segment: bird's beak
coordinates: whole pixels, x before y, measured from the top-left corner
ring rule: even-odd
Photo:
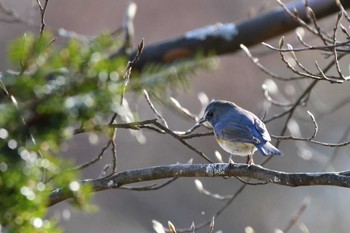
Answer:
[[[206,121],[205,116],[204,116],[198,120],[192,127],[185,132],[185,134],[189,134],[197,128],[203,123]]]
[[[207,121],[205,117],[205,113],[196,123],[195,125],[198,126],[202,124]]]
[[[205,116],[202,116],[197,122],[196,124],[199,125],[205,122],[206,121]]]

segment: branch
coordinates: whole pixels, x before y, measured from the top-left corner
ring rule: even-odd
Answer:
[[[95,192],[111,189],[120,188],[128,184],[171,178],[186,177],[225,177],[236,176],[253,178],[258,180],[281,185],[293,187],[302,186],[306,186],[323,185],[345,187],[350,188],[350,171],[338,172],[310,172],[290,173],[272,170],[254,165],[222,163],[215,163],[211,164],[176,164],[150,167],[141,169],[131,170],[120,172],[110,176],[98,179],[89,179],[80,181],[82,185],[90,185]],[[63,189],[55,189],[50,196],[48,206],[51,206],[72,197],[69,193],[63,191]]]
[[[136,64],[135,69],[141,70],[147,63],[170,63],[176,60],[195,57],[198,53],[205,55],[221,55],[236,52],[240,47],[243,42],[247,46],[252,46],[294,29],[300,25],[300,22],[296,20],[287,13],[280,7],[279,7],[266,14],[247,20],[237,24],[231,23],[210,25],[205,27],[192,30],[179,37],[149,45],[144,50],[139,62]],[[317,19],[327,16],[339,11],[339,7],[334,0],[309,0],[308,5],[313,11]],[[298,13],[299,18],[305,22],[310,22],[310,18],[307,16],[307,12],[303,1],[294,1],[284,6],[292,12],[295,8]],[[344,8],[350,7],[350,1],[341,0]],[[129,57],[134,57],[137,51],[134,51]],[[117,53],[110,56],[117,56]]]
[[[44,4],[42,4],[40,0],[36,0],[40,11],[41,20],[40,33],[41,34],[43,33],[46,25],[45,19],[45,15],[48,3],[49,0],[45,0]]]
[[[5,15],[8,17],[6,18],[2,18],[1,16],[0,21],[2,22],[15,23],[20,22],[20,20],[14,11],[5,7],[3,2],[1,0],[0,5],[0,13]]]
[[[305,198],[302,204],[297,212],[292,217],[289,222],[283,230],[282,232],[285,233],[289,232],[292,227],[296,224],[301,216],[308,206],[310,202],[310,198]]]

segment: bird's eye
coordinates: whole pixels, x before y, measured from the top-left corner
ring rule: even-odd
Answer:
[[[211,111],[209,111],[206,116],[208,118],[206,119],[211,119],[213,117],[214,113]]]

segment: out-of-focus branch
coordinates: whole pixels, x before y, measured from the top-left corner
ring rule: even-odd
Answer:
[[[11,9],[7,8],[1,0],[0,5],[0,15],[4,15],[6,17],[0,17],[0,22],[11,23],[16,23],[21,22],[21,20],[16,13],[16,12]]]
[[[193,57],[199,53],[206,55],[219,55],[231,53],[239,50],[241,42],[247,46],[251,46],[279,35],[292,30],[300,25],[300,22],[295,20],[295,18],[290,16],[283,8],[279,7],[266,14],[235,24],[236,23],[217,24],[195,29],[186,33],[180,37],[148,45],[145,48],[139,62],[136,64],[135,69],[141,70],[147,63],[170,63],[177,60]],[[317,19],[327,16],[339,11],[340,9],[335,0],[308,0],[308,8],[305,8],[303,1],[295,0],[284,6],[292,12],[297,12],[298,17],[304,22],[310,22],[310,18],[307,14],[307,9],[311,8],[314,14]],[[350,1],[342,0],[342,7],[346,8],[350,8]],[[130,55],[134,58],[136,51]],[[112,57],[118,54],[116,52]]]
[[[281,185],[293,187],[302,186],[329,185],[350,188],[350,171],[338,172],[317,172],[295,173],[290,173],[272,170],[260,166],[241,164],[219,163],[215,163],[211,164],[178,164],[158,166],[120,172],[105,178],[91,180],[91,179],[81,181],[81,185],[90,185],[95,192],[109,189],[120,188],[124,185],[146,181],[151,181],[170,178],[181,177],[225,177],[236,176],[253,178],[258,180]],[[48,205],[51,206],[72,197],[71,195],[61,189],[56,189],[51,193]]]
[[[288,223],[285,227],[282,232],[284,233],[288,233],[292,227],[296,224],[301,216],[304,212],[308,206],[310,202],[310,198],[305,198],[302,204],[298,210],[292,217]]]

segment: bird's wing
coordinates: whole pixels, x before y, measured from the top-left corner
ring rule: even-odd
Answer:
[[[271,141],[271,138],[264,123],[254,114],[246,110],[242,109],[240,109],[240,113],[243,115],[244,115],[241,120],[241,122],[246,124],[250,126],[253,136],[258,138],[258,139],[267,141]]]
[[[248,143],[259,144],[260,140],[256,137],[250,128],[245,124],[233,122],[232,121],[228,123],[227,123],[221,127],[216,128],[216,133],[220,138],[234,142],[239,142]],[[254,132],[254,127],[253,130]]]
[[[254,120],[254,125],[258,132],[262,137],[263,139],[267,141],[271,141],[271,138],[269,134],[265,125],[259,118],[255,117]]]

